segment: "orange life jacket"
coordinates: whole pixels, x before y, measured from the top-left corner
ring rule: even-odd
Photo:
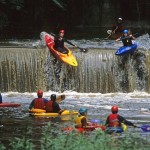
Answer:
[[[39,109],[45,109],[45,107],[44,98],[35,98],[34,101],[34,108]]]
[[[109,117],[109,127],[119,127],[120,126],[118,118],[118,114],[110,114]]]
[[[46,111],[47,112],[53,112],[53,102],[54,101],[50,100],[46,103],[46,109],[45,107]]]

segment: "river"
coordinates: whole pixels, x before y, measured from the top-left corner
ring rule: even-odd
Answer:
[[[35,130],[39,130],[47,125],[50,121],[54,127],[62,128],[73,124],[72,121],[67,122],[59,120],[54,120],[50,118],[39,118],[31,117],[28,112],[28,107],[30,103],[36,96],[36,90],[40,88],[44,90],[44,97],[49,98],[52,93],[62,93],[66,95],[66,99],[59,105],[63,108],[71,110],[79,110],[79,108],[84,107],[88,108],[89,119],[94,118],[103,120],[105,122],[106,118],[109,114],[112,105],[119,105],[119,114],[138,125],[149,124],[150,120],[150,114],[144,114],[144,112],[149,112],[150,104],[150,88],[149,84],[150,80],[149,69],[150,62],[149,57],[150,42],[149,35],[147,34],[137,39],[139,45],[139,51],[135,57],[130,56],[124,61],[123,57],[118,58],[114,54],[117,48],[121,46],[121,43],[116,43],[110,40],[106,41],[101,39],[85,40],[71,40],[76,44],[88,49],[87,53],[80,52],[80,50],[72,48],[73,52],[77,59],[79,66],[75,68],[65,64],[61,64],[58,62],[59,66],[53,64],[53,59],[46,47],[41,44],[41,41],[37,40],[34,41],[30,40],[19,41],[15,40],[5,42],[1,42],[0,53],[2,57],[0,57],[0,86],[3,98],[3,102],[11,102],[20,103],[22,107],[14,108],[0,108],[0,141],[6,145],[15,137],[21,137],[26,132],[29,127],[33,127]],[[129,127],[127,133],[133,132],[137,133],[137,132],[144,136],[147,135],[141,129]],[[40,136],[42,132],[35,132],[36,137]]]

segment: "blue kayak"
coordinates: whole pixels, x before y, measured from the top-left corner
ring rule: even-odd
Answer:
[[[130,46],[124,46],[119,48],[115,54],[116,55],[121,55],[119,56],[124,55],[129,53],[133,53],[137,48],[137,43],[134,44]]]
[[[121,127],[109,127],[106,129],[106,133],[120,133],[124,132],[123,128]]]

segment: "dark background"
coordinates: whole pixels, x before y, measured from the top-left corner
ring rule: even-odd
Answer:
[[[131,28],[137,28],[147,33],[150,29],[150,0],[0,0],[0,39],[15,38],[38,38],[41,31],[54,32],[56,33],[59,29],[65,29],[67,33],[74,35],[75,33],[82,34],[82,36],[89,34],[94,37],[95,33],[101,33],[101,31],[107,31],[102,28],[110,28],[115,20],[119,17],[123,18],[125,26]],[[69,37],[70,35],[66,35]]]

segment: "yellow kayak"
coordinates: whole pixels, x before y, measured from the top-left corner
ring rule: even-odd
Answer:
[[[77,60],[76,59],[71,50],[69,49],[65,46],[66,50],[67,48],[68,53],[66,54],[64,54],[54,49],[54,38],[47,33],[46,32],[44,33],[40,33],[43,34],[45,42],[46,42],[46,44],[51,52],[56,56],[54,57],[58,57],[56,58],[62,61],[67,64],[74,66],[78,66]]]
[[[71,120],[73,116],[74,117],[78,115],[78,112],[73,110],[74,111],[70,110],[72,111],[66,110],[64,110],[61,114],[61,115],[58,113],[46,113],[46,111],[41,109],[34,109],[34,108],[28,111],[32,114],[31,115],[38,117],[61,117],[62,120]]]

